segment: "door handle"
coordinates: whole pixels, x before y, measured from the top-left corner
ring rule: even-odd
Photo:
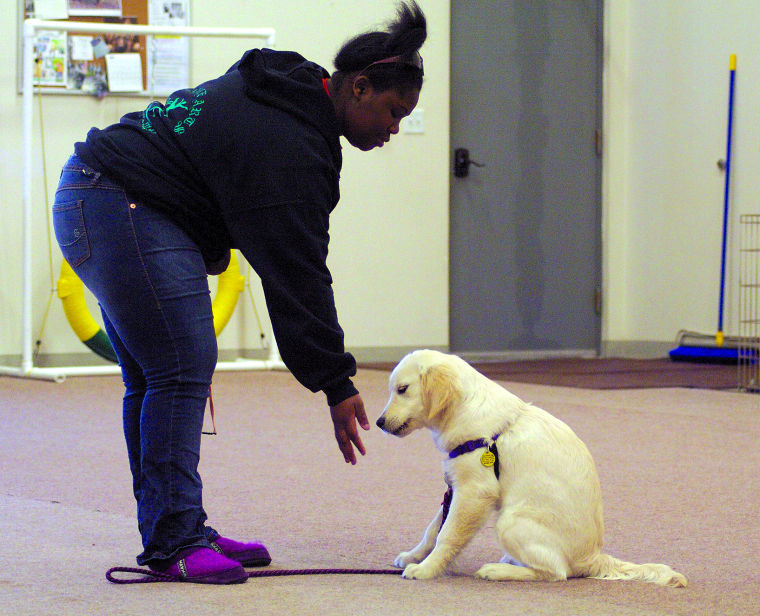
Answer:
[[[478,167],[482,167],[486,166],[471,159],[469,154],[469,150],[465,148],[456,148],[454,154],[454,175],[457,177],[467,177],[469,174],[469,166],[474,165]]]

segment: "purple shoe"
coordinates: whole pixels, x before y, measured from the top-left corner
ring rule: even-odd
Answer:
[[[248,575],[239,562],[230,559],[212,549],[203,547],[192,547],[181,551],[173,562],[167,568],[149,567],[155,571],[160,571],[180,578],[185,582],[212,584],[225,584],[242,583],[248,580]]]
[[[217,552],[228,558],[238,562],[242,565],[248,567],[262,567],[271,564],[271,558],[267,549],[263,544],[256,542],[247,543],[239,542],[220,536],[211,542],[211,547]]]

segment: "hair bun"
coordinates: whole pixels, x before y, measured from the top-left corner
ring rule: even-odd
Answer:
[[[409,87],[422,88],[422,63],[417,54],[427,38],[427,24],[425,15],[414,0],[399,3],[395,19],[388,23],[386,31],[369,31],[351,38],[340,48],[334,60],[338,82],[347,74],[372,69],[367,75],[374,87],[382,91],[393,86],[403,90]],[[399,55],[406,61],[397,63],[379,63],[382,61]]]

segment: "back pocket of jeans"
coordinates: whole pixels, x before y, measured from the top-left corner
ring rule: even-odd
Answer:
[[[53,224],[57,241],[65,258],[71,266],[75,267],[85,261],[90,255],[90,247],[83,216],[81,200],[57,203],[52,208]]]

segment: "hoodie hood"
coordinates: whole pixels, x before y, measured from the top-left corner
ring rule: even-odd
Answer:
[[[340,169],[341,151],[338,122],[334,107],[323,86],[322,80],[331,76],[326,70],[295,52],[266,49],[251,49],[229,71],[237,70],[243,79],[247,96],[253,100],[282,110],[317,129],[327,142]]]

